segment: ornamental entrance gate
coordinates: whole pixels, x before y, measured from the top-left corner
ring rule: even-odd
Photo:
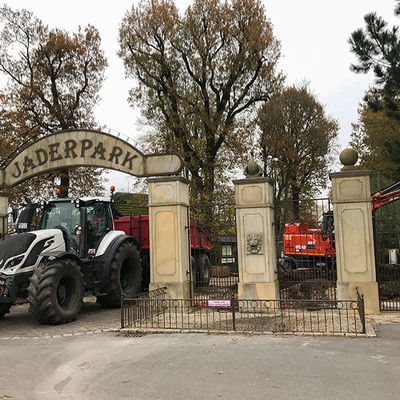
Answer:
[[[376,210],[373,217],[376,267],[376,279],[378,283],[380,307],[381,311],[400,311],[400,261],[399,257],[400,241],[400,202],[393,202],[392,204],[388,204]],[[372,201],[379,201],[379,197],[377,199]]]
[[[238,295],[238,257],[235,210],[234,201],[215,204],[209,204],[204,202],[192,203],[190,207],[190,227],[188,227],[190,246],[190,262],[191,298],[202,300],[236,299]]]
[[[278,259],[277,272],[279,283],[280,298],[283,300],[287,299],[310,300],[336,300],[336,284],[337,280],[336,257],[332,204],[329,198],[297,201],[290,200],[277,202],[275,206],[275,227],[276,225]]]
[[[183,161],[178,154],[158,154],[146,155],[127,142],[119,138],[103,132],[90,130],[71,130],[58,132],[32,140],[16,150],[6,159],[0,163],[0,241],[7,232],[8,189],[27,179],[48,171],[66,169],[81,166],[111,169],[127,173],[139,177],[162,176],[176,175],[183,169]]]

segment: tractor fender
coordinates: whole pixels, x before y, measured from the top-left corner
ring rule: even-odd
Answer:
[[[114,230],[109,232],[103,237],[96,250],[96,258],[105,256],[109,250],[110,246],[115,240],[123,238],[126,238],[127,236],[124,231]]]
[[[69,259],[75,261],[78,265],[82,265],[82,260],[76,255],[70,252],[64,251],[54,251],[50,252],[45,252],[40,254],[40,257],[42,257],[42,259],[50,259],[48,258],[55,259],[61,259],[61,258],[65,259]]]
[[[126,242],[130,242],[136,246],[139,252],[140,248],[138,242],[132,237],[124,234],[116,237],[110,242],[105,252],[100,256],[95,258],[95,263],[103,264],[104,268],[103,278],[108,278],[110,271],[110,265],[113,258],[116,252],[121,245]]]

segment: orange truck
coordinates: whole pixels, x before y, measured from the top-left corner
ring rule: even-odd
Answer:
[[[286,223],[283,238],[283,249],[279,261],[280,267],[285,271],[299,268],[320,267],[329,267],[335,264],[336,254],[335,245],[334,224],[333,211],[329,210],[323,214],[323,219],[318,229],[310,228],[309,222]],[[371,207],[373,213],[381,207],[400,199],[400,181],[371,195]]]

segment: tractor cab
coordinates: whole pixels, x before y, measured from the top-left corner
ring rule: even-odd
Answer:
[[[66,251],[72,252],[82,258],[95,254],[96,249],[104,236],[113,229],[113,222],[111,209],[109,200],[104,198],[83,198],[74,200],[68,199],[59,199],[50,201],[43,205],[42,215],[40,225],[40,230],[57,229],[61,230],[64,238]]]

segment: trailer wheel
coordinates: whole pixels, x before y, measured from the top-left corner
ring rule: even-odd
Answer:
[[[290,260],[284,260],[283,263],[282,267],[285,272],[290,271],[295,269],[295,268],[293,264]]]
[[[28,289],[28,294],[29,310],[38,321],[43,324],[62,324],[70,322],[74,320],[80,311],[82,305],[84,292],[84,285],[83,276],[77,263],[68,259],[57,259],[44,264],[40,264],[34,269]]]
[[[9,303],[0,303],[0,321],[7,313],[11,312],[8,310],[10,310],[11,304]]]
[[[191,271],[191,281],[193,285],[193,288],[196,288],[197,286],[198,279],[197,272],[196,260],[195,259],[192,255],[191,257],[191,267],[190,265]]]
[[[104,289],[105,295],[97,297],[97,301],[101,306],[106,308],[119,307],[121,303],[121,294],[127,297],[136,295],[141,291],[142,279],[142,268],[138,252],[136,247],[133,243],[126,241],[117,249],[111,262],[109,281]]]
[[[210,281],[211,273],[211,264],[209,259],[207,255],[205,254],[201,254],[198,258],[197,262],[200,273],[200,278],[202,286],[208,286]]]

